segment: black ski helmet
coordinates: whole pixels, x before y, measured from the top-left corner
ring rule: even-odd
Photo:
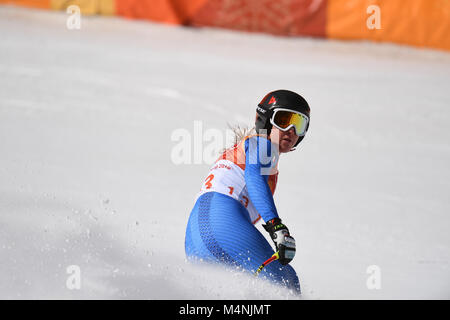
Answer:
[[[310,117],[310,108],[306,100],[300,95],[294,92],[287,90],[277,90],[267,94],[258,105],[257,110],[257,115],[255,123],[255,127],[257,134],[264,128],[269,136],[272,128],[270,121],[275,109],[280,108],[288,109],[293,111],[300,112],[308,117],[308,124],[306,131],[309,129]],[[300,136],[294,147],[295,147],[303,140],[304,136]]]

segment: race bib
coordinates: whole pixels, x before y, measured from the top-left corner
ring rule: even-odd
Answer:
[[[209,192],[217,192],[232,197],[241,203],[248,211],[252,223],[256,223],[261,218],[257,211],[250,200],[246,186],[244,170],[230,160],[218,160],[211,168],[208,175],[205,180],[197,197],[197,198],[203,194]]]

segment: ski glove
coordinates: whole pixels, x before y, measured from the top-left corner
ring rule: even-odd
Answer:
[[[281,223],[281,219],[277,218],[268,221],[263,227],[270,235],[275,244],[276,250],[279,251],[279,261],[282,265],[286,265],[292,261],[295,255],[296,250],[295,239],[290,236],[288,228],[283,224]]]

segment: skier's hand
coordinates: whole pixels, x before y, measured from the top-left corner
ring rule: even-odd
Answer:
[[[282,265],[286,265],[292,261],[295,255],[296,250],[295,239],[290,236],[288,228],[283,224],[281,223],[281,219],[276,218],[269,221],[263,226],[269,233],[271,237],[275,244],[276,248],[279,252],[279,260]]]

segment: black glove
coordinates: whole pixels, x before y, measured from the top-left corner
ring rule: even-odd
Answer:
[[[286,265],[292,261],[295,255],[296,250],[295,239],[290,236],[288,228],[283,224],[281,223],[281,219],[275,218],[270,220],[263,226],[265,230],[269,233],[276,246],[276,250],[279,251],[279,260],[282,265]]]

